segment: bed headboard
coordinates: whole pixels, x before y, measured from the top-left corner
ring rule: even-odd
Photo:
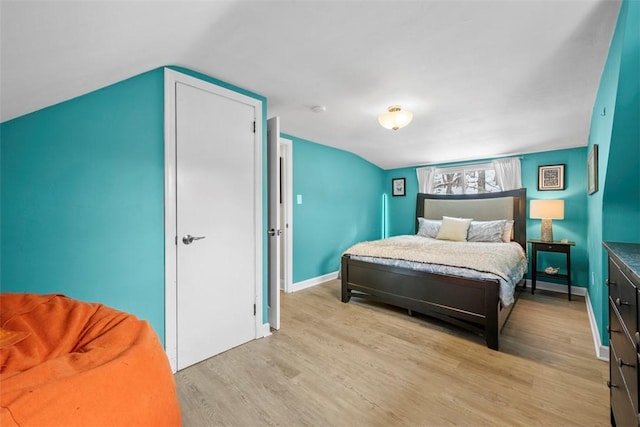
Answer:
[[[491,193],[464,195],[442,195],[418,193],[416,207],[416,233],[418,229],[418,217],[430,219],[440,219],[444,216],[471,218],[475,220],[494,220],[503,219],[514,220],[513,235],[513,240],[517,242],[526,250],[526,188],[522,189]]]

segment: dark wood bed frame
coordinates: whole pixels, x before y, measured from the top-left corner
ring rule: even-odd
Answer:
[[[347,303],[352,296],[389,304],[434,317],[475,332],[484,335],[488,348],[499,350],[499,334],[515,303],[503,308],[499,298],[499,282],[495,280],[470,279],[461,277],[416,271],[410,269],[365,262],[351,259],[349,255],[343,255],[341,260],[342,302]],[[526,188],[504,192],[469,195],[436,195],[419,193],[417,197],[416,214],[416,231],[418,227],[417,217],[424,217],[424,199],[455,200],[471,200],[512,197],[514,226],[513,231],[513,240],[517,242],[526,250]],[[503,219],[501,218],[474,218],[474,212],[469,212],[467,217],[477,219]],[[462,216],[457,211],[455,216]]]

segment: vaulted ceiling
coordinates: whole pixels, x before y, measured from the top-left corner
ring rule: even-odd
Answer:
[[[355,153],[384,169],[585,146],[595,97],[619,10],[620,1],[585,0],[567,1],[471,1],[112,1],[1,1],[0,12],[0,121],[5,121],[164,65],[184,66],[268,97],[268,116],[280,116],[282,132]],[[383,129],[377,122],[377,116],[396,103],[415,114],[412,124],[397,131]],[[312,112],[313,105],[327,107],[324,113]]]

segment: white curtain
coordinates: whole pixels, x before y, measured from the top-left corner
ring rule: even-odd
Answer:
[[[522,188],[520,159],[516,157],[512,158],[507,158],[494,160],[492,163],[496,174],[497,183],[503,191],[518,189]]]
[[[425,167],[421,168],[417,168],[416,170],[418,182],[418,191],[421,193],[431,193],[433,189],[433,184],[435,172],[436,168],[432,167]]]

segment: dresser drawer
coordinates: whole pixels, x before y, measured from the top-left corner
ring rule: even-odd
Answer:
[[[612,305],[609,312],[610,344],[611,353],[610,358],[611,370],[617,369],[622,379],[622,385],[627,388],[634,408],[638,408],[638,356],[635,345],[629,338],[623,329],[616,311]]]
[[[638,310],[640,306],[640,269],[635,262],[640,256],[640,244],[628,243],[602,242],[609,255],[608,261],[609,273],[608,281],[609,291],[608,305],[609,311],[609,359],[611,420],[612,425],[623,426],[640,426],[639,390],[640,368],[640,314]]]
[[[610,395],[611,407],[615,420],[616,426],[637,426],[639,421],[638,415],[634,408],[631,400],[623,381],[619,366],[611,364],[610,367]],[[613,346],[611,348],[610,356],[613,360],[616,356]]]
[[[637,330],[637,289],[627,277],[621,272],[620,268],[614,261],[610,259],[609,264],[609,290],[610,298],[616,306],[626,327],[630,334],[634,334]]]

